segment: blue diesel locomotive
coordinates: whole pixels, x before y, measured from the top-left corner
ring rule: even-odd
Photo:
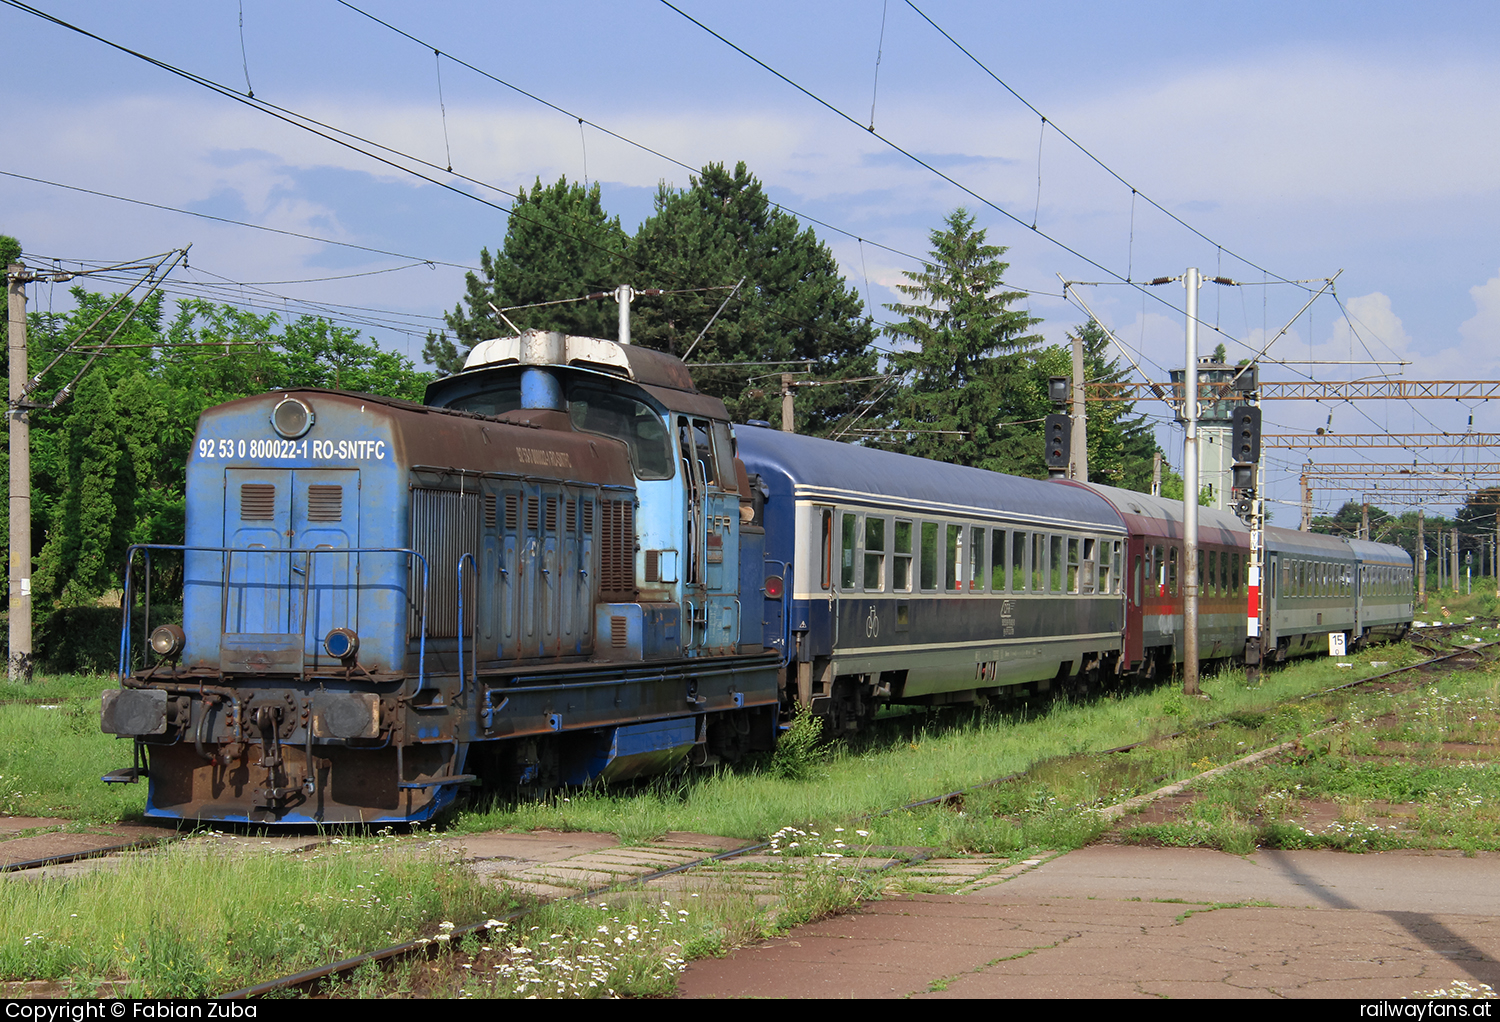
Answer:
[[[189,466],[186,544],[130,549],[118,688],[103,694],[103,731],[133,738],[134,765],[104,779],[148,782],[148,816],[285,824],[414,822],[430,819],[475,781],[524,790],[628,778],[771,748],[784,717],[801,704],[822,715],[834,733],[856,731],[884,703],[950,704],[1164,668],[1180,657],[1181,597],[1176,573],[1181,505],[1100,487],[1023,479],[728,422],[723,403],[699,392],[675,357],[611,341],[535,331],[478,344],[462,372],[431,384],[425,405],[341,392],[298,389],[234,401],[203,414]],[[1268,539],[1271,648],[1285,656],[1309,650],[1331,629],[1358,639],[1410,625],[1410,558],[1397,548],[1290,533]],[[1201,581],[1225,607],[1213,656],[1243,656],[1247,533],[1224,515]],[[182,623],[150,620],[151,560],[180,567],[185,585]]]

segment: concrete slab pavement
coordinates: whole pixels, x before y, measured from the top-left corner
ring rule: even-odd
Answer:
[[[1242,858],[1213,851],[1100,845],[1063,855],[975,894],[897,895],[717,960],[693,962],[681,978],[680,997],[1404,997],[1449,986],[1456,980],[1500,986],[1500,856],[1405,852],[1358,855],[1333,852],[1262,852]]]

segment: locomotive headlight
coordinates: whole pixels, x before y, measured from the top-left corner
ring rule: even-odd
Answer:
[[[358,635],[352,630],[345,628],[336,628],[329,632],[325,638],[324,643],[325,651],[332,657],[341,661],[353,658],[357,652],[359,643]]]
[[[784,582],[782,577],[773,575],[767,577],[763,589],[766,597],[772,599],[781,599],[784,589]]]
[[[287,439],[296,439],[302,437],[314,424],[315,417],[311,408],[305,403],[295,398],[286,397],[276,405],[271,414],[270,423],[279,435]]]
[[[173,624],[167,624],[154,629],[150,637],[150,643],[153,650],[157,655],[163,658],[173,658],[181,652],[185,645],[185,633],[179,625]]]

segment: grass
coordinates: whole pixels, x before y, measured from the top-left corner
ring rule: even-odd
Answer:
[[[469,808],[456,813],[448,826],[461,831],[553,829],[611,832],[628,842],[644,842],[671,829],[758,839],[790,824],[829,827],[939,793],[963,789],[1020,771],[1033,770],[1026,805],[1016,806],[1014,793],[970,792],[954,803],[869,820],[878,845],[921,845],[945,851],[1008,851],[1031,847],[1076,847],[1098,835],[1098,824],[1072,810],[1134,792],[1159,777],[1184,777],[1252,748],[1313,727],[1324,712],[1310,704],[1288,705],[1300,695],[1378,672],[1370,660],[1413,662],[1421,657],[1407,646],[1381,648],[1346,659],[1356,666],[1344,670],[1322,659],[1267,674],[1260,686],[1248,686],[1242,671],[1225,672],[1202,683],[1211,700],[1187,699],[1172,687],[1123,691],[1083,704],[1061,699],[1018,705],[1006,711],[916,711],[882,722],[873,738],[821,747],[816,762],[799,761],[796,778],[773,762],[693,774],[629,788],[575,791],[540,801]],[[1078,784],[1065,776],[1076,771],[1072,758],[1225,718],[1239,722],[1198,738],[1166,743],[1161,750],[1112,758],[1132,766],[1126,777],[1097,773]]]
[[[5,880],[0,905],[0,980],[69,980],[76,995],[92,996],[104,981],[128,981],[133,997],[204,997],[439,930],[439,921],[457,919],[467,923],[503,913],[515,903],[505,893],[479,882],[468,870],[433,853],[379,838],[336,840],[307,857],[256,852],[226,859],[212,843],[178,845],[120,860],[118,870],[101,869],[65,879]]]
[[[1456,674],[1405,692],[1386,691],[1362,694],[1339,725],[1310,739],[1293,755],[1246,770],[1228,773],[1199,786],[1195,799],[1175,819],[1133,826],[1125,835],[1131,840],[1177,845],[1203,845],[1241,854],[1259,847],[1340,849],[1351,852],[1402,848],[1500,850],[1500,774],[1493,767],[1500,754],[1500,716],[1495,705],[1500,692],[1500,670]]]
[[[63,817],[82,823],[106,823],[139,816],[145,809],[145,785],[104,785],[99,778],[108,771],[132,765],[132,744],[100,731],[100,693],[114,685],[105,675],[67,675],[24,682],[0,682],[0,814]]]

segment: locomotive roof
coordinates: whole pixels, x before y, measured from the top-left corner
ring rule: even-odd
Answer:
[[[605,339],[533,330],[516,335],[494,338],[477,343],[466,358],[463,372],[431,384],[429,400],[436,399],[449,381],[458,381],[472,373],[530,365],[564,367],[631,380],[668,408],[723,420],[729,418],[721,400],[697,391],[688,368],[676,356],[640,346]]]
[[[775,473],[789,480],[797,498],[884,505],[898,504],[914,513],[1008,517],[1122,533],[1121,518],[1104,499],[1084,488],[1055,486],[1047,482],[939,462],[760,427],[737,425],[738,453],[749,470],[766,476]]]

